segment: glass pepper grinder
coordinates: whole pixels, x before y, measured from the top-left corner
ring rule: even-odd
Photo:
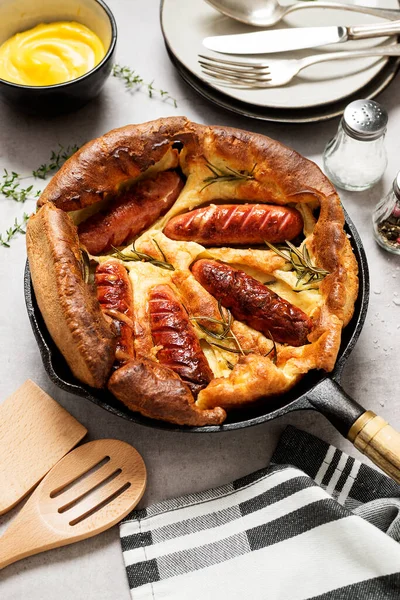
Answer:
[[[400,171],[393,183],[392,188],[387,195],[380,200],[375,209],[372,217],[374,233],[374,237],[380,246],[389,251],[395,253],[400,254]]]
[[[388,115],[386,109],[375,101],[369,100],[356,100],[348,105],[345,110],[336,135],[327,145],[324,151],[323,158],[325,172],[334,185],[346,190],[355,191],[360,191],[368,189],[378,182],[383,175],[387,165],[387,158],[384,141],[388,119]]]

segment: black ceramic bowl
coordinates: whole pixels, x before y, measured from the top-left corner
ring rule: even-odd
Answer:
[[[109,7],[101,0],[65,0],[57,2],[53,0],[0,0],[0,45],[16,33],[27,30],[41,23],[46,23],[58,21],[76,21],[88,27],[98,35],[106,49],[106,53],[102,61],[90,71],[77,79],[65,83],[48,86],[29,86],[17,84],[0,79],[0,96],[8,103],[15,107],[31,114],[54,115],[72,111],[82,106],[98,95],[111,71],[116,46],[117,30],[115,19]]]

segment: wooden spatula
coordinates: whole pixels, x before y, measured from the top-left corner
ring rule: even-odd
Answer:
[[[41,482],[20,512],[0,539],[0,569],[25,557],[47,550],[72,543],[95,535],[113,526],[131,511],[139,501],[144,492],[146,483],[146,469],[140,454],[130,445],[119,440],[103,439],[87,443],[74,450],[60,460]]]
[[[31,380],[28,380],[0,405],[0,515],[14,507],[46,474],[56,463],[81,441],[87,432],[86,428]]]

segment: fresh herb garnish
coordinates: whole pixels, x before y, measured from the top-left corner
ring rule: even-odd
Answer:
[[[80,248],[82,260],[81,265],[83,278],[85,283],[88,283],[90,279],[90,257],[86,249],[82,247]]]
[[[268,334],[273,344],[272,348],[268,351],[268,353],[264,355],[264,357],[268,357],[273,351],[274,355],[272,359],[271,359],[273,363],[276,363],[277,355],[277,348],[276,343],[270,331],[268,329]]]
[[[25,188],[21,184],[22,180],[32,176],[22,176],[14,171],[9,172],[4,168],[4,173],[0,178],[0,194],[7,198],[12,199],[17,202],[24,203],[26,200],[39,198],[42,190],[35,190],[32,184]],[[45,179],[47,174],[60,168],[65,161],[78,149],[78,145],[69,146],[65,149],[61,144],[59,150],[51,152],[50,163],[41,165],[38,169],[32,171],[32,175],[37,178]],[[5,234],[0,235],[0,246],[9,248],[11,239],[18,233],[25,234],[24,226],[29,218],[28,214],[24,213],[21,224],[16,218],[13,226],[6,230]]]
[[[112,75],[123,81],[126,89],[129,90],[136,88],[146,87],[149,97],[152,98],[154,93],[159,94],[163,100],[171,100],[176,108],[177,107],[177,103],[176,99],[169,95],[167,91],[153,87],[153,81],[149,83],[145,82],[143,78],[133,69],[127,66],[122,66],[118,64],[114,64],[112,72]]]
[[[245,355],[252,353],[248,350],[244,350],[241,348],[233,348],[214,342],[210,342],[210,344],[223,350],[231,353]],[[238,343],[238,341],[235,342]]]
[[[7,198],[10,198],[18,202],[24,202],[28,199],[32,199],[36,198],[41,194],[41,190],[34,190],[33,184],[25,188],[21,186],[21,180],[31,177],[31,175],[26,176],[22,176],[14,171],[10,173],[4,168],[4,173],[0,179],[0,194]],[[32,176],[36,178],[45,179],[48,173],[58,170],[66,160],[76,152],[80,148],[76,145],[65,148],[59,144],[59,150],[51,152],[50,161],[48,164],[43,164],[36,170],[32,171]]]
[[[196,325],[208,336],[220,341],[227,340],[233,340],[237,347],[235,349],[216,342],[209,342],[211,345],[228,352],[235,354],[240,354],[243,356],[253,353],[253,350],[244,350],[241,345],[237,337],[232,330],[232,326],[233,318],[229,310],[225,309],[225,313],[224,315],[220,300],[218,303],[218,308],[222,319],[217,319],[213,317],[203,316],[194,316],[190,317],[190,320],[195,321]],[[274,355],[272,360],[275,364],[277,356],[277,349],[275,341],[271,333],[268,331],[269,336],[273,344],[272,348],[263,356],[268,357],[273,351]],[[215,332],[198,321],[208,321],[216,324],[221,327],[221,331]],[[226,360],[229,369],[233,369],[234,365]]]
[[[203,181],[205,184],[200,191],[201,192],[209,186],[215,183],[224,181],[227,182],[248,180],[255,179],[254,173],[256,166],[256,162],[251,170],[252,171],[242,170],[235,170],[228,166],[221,168],[214,165],[207,159],[205,159],[207,164],[208,169],[212,172],[213,175],[206,177]]]
[[[31,185],[26,188],[22,188],[20,180],[21,179],[19,174],[13,171],[10,173],[4,168],[4,173],[1,177],[0,189],[0,193],[6,198],[10,198],[18,202],[24,203],[28,198],[38,197],[41,191],[33,191],[33,185]]]
[[[169,264],[164,253],[161,248],[157,241],[153,238],[151,238],[151,239],[153,243],[154,244],[161,255],[164,263]]]
[[[266,245],[273,251],[291,264],[291,270],[296,272],[297,277],[296,288],[301,281],[305,286],[313,282],[317,282],[322,281],[330,272],[315,266],[312,262],[306,245],[304,243],[302,251],[296,248],[291,242],[287,241],[285,242],[287,246],[275,246],[265,240]],[[295,291],[303,291],[301,290],[292,290]],[[306,288],[309,289],[316,289],[314,288]]]
[[[145,253],[136,250],[134,244],[132,249],[129,253],[124,253],[117,249],[116,247],[112,246],[114,252],[111,256],[119,259],[125,262],[148,262],[157,267],[172,271],[176,270],[173,265],[166,261],[166,258],[164,254],[156,241],[153,238],[152,242],[153,241],[160,252],[164,260],[159,260]]]
[[[24,212],[21,222],[18,222],[17,218],[15,218],[14,225],[7,230],[3,238],[3,234],[0,235],[0,244],[1,246],[9,248],[10,246],[9,242],[19,233],[24,235],[27,231],[24,228],[30,216],[30,215]]]
[[[59,169],[64,163],[68,159],[79,150],[79,146],[75,144],[70,146],[70,145],[65,148],[59,143],[59,148],[55,151],[51,151],[49,163],[45,163],[40,166],[37,170],[32,170],[32,175],[36,178],[45,179],[48,174]]]
[[[211,344],[228,352],[244,355],[252,353],[248,351],[243,350],[237,337],[234,333],[231,326],[232,326],[233,318],[229,310],[225,308],[225,314],[224,312],[220,300],[218,303],[218,308],[220,313],[221,319],[217,319],[213,317],[205,316],[194,316],[190,317],[190,320],[194,321],[201,330],[207,335],[217,340],[233,340],[236,345],[236,348],[232,348],[212,341]],[[210,329],[198,321],[208,321],[221,327],[221,331],[217,332]]]
[[[298,289],[292,289],[292,292],[297,293],[299,293],[303,291],[318,290],[319,288],[319,286],[308,286]]]

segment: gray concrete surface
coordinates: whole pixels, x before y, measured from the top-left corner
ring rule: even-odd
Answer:
[[[39,352],[26,315],[23,291],[23,272],[26,258],[24,240],[22,235],[11,244],[11,249],[0,248],[0,402],[29,377],[40,385],[88,428],[91,439],[113,436],[135,445],[145,459],[149,474],[148,488],[141,505],[222,484],[266,465],[285,426],[289,423],[315,434],[356,456],[356,452],[319,413],[297,413],[257,427],[224,434],[187,435],[140,427],[113,416],[87,401],[63,392],[50,382],[43,368]],[[321,124],[289,125],[258,122],[239,117],[216,108],[201,99],[181,80],[168,59],[160,32],[157,0],[109,0],[119,26],[118,62],[133,66],[141,75],[177,98],[178,108],[156,97],[149,99],[145,91],[127,94],[119,81],[111,78],[99,99],[76,113],[59,118],[39,119],[18,114],[4,105],[0,105],[0,166],[26,174],[48,159],[49,151],[58,145],[80,144],[115,127],[165,116],[182,114],[201,123],[231,125],[266,134],[283,142],[320,164],[324,145],[337,129],[338,119]],[[359,231],[366,249],[371,275],[371,296],[367,320],[359,341],[346,366],[342,381],[344,389],[359,402],[383,416],[400,430],[400,257],[384,253],[373,240],[371,226],[371,211],[381,196],[389,187],[400,166],[400,78],[377,98],[389,109],[389,127],[387,137],[389,163],[384,179],[368,193],[341,193],[343,203]],[[0,574],[0,597],[5,600],[20,600],[28,596],[32,600],[129,600],[129,592],[119,545],[118,528],[113,529],[92,539],[30,558],[11,566]],[[4,231],[23,210],[33,210],[33,199],[22,205],[0,198],[0,232]],[[0,519],[0,525],[3,530],[20,508]]]

